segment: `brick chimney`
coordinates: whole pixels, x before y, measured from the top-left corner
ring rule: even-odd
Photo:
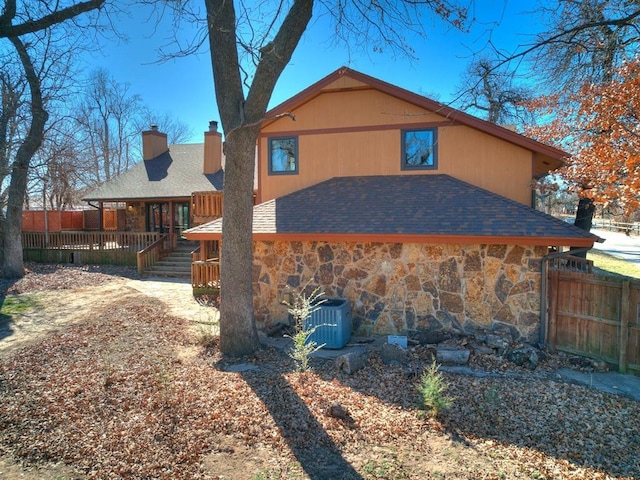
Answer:
[[[153,124],[148,131],[142,131],[143,149],[143,160],[150,160],[168,151],[167,134],[159,132],[157,125]]]
[[[218,122],[214,121],[209,121],[209,130],[205,132],[204,147],[204,153],[203,174],[214,174],[222,168],[221,159],[222,161],[222,135],[217,131]]]

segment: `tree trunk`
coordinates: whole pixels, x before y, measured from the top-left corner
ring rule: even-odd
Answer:
[[[585,198],[580,198],[576,214],[574,225],[590,233],[592,226],[593,216],[595,212],[595,205],[591,198],[583,197]],[[586,252],[575,253],[574,255],[581,258],[586,258]],[[572,251],[575,248],[571,248]]]
[[[238,56],[234,2],[225,0],[206,0],[210,49],[217,103],[225,136],[225,164],[221,267],[220,348],[223,354],[235,357],[249,355],[260,347],[253,311],[253,250],[252,239],[253,187],[256,147],[259,132],[276,82],[289,61],[312,15],[313,0],[295,0],[273,41],[260,49],[260,58],[246,100]]]
[[[226,154],[223,226],[222,230],[220,328],[220,348],[223,353],[234,356],[242,356],[254,352],[260,346],[253,311],[253,295],[252,278],[253,264],[252,233],[253,183],[254,172],[256,127],[235,130],[225,143]],[[226,188],[232,184],[234,188]]]
[[[29,85],[31,97],[31,123],[26,138],[18,149],[11,171],[11,180],[8,192],[7,210],[4,228],[4,256],[2,266],[2,275],[6,278],[19,278],[24,276],[24,269],[22,243],[22,211],[27,188],[28,172],[31,159],[40,147],[44,136],[44,129],[48,116],[43,103],[40,81],[34,68],[26,48],[19,38],[9,38],[17,52],[23,67]]]

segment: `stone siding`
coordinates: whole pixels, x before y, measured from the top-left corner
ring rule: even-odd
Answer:
[[[272,242],[260,241],[254,243],[253,285],[256,320],[260,327],[287,321],[287,311],[282,301],[288,299],[287,287],[312,289],[320,284],[328,297],[348,298],[351,302],[354,330],[361,335],[407,334],[411,331],[444,331],[454,329],[492,328],[498,325],[506,325],[524,340],[535,340],[538,334],[540,302],[540,258],[547,253],[546,248],[511,245],[457,245],[378,243]]]

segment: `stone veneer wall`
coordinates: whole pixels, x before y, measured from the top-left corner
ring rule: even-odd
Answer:
[[[523,340],[536,340],[539,326],[540,296],[540,260],[547,252],[547,248],[512,245],[450,245],[428,244],[374,243],[278,242],[259,241],[254,243],[253,283],[256,318],[259,327],[287,321],[287,311],[281,300],[288,299],[286,285],[296,288],[322,286],[327,297],[347,298],[351,301],[354,330],[361,335],[407,334],[413,330],[441,331],[456,328],[492,327],[505,324],[517,331]]]
[[[126,230],[134,232],[146,232],[146,211],[144,202],[127,202],[126,217]]]

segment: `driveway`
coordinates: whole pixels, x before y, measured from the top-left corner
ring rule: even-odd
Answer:
[[[640,237],[633,235],[627,235],[623,233],[614,232],[606,230],[592,229],[591,232],[605,239],[605,243],[594,243],[594,249],[598,250],[611,255],[617,258],[629,261],[640,268]]]

